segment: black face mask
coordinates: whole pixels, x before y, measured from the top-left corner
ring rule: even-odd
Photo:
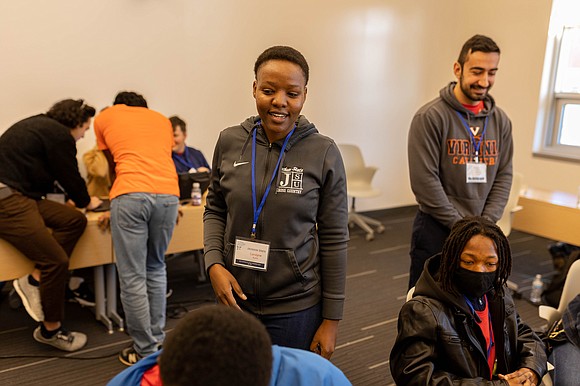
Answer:
[[[462,293],[469,297],[480,298],[492,289],[496,276],[496,272],[474,272],[461,267],[455,272],[454,279],[456,285]]]

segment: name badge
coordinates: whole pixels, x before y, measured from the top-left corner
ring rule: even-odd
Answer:
[[[233,265],[235,266],[262,271],[267,271],[268,258],[269,252],[269,242],[259,240],[237,237],[236,239]]]
[[[486,163],[466,163],[466,183],[487,183]]]

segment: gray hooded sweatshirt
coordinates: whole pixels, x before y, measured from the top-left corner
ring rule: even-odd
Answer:
[[[477,116],[464,107],[454,96],[453,89],[456,83],[452,82],[440,91],[440,96],[422,107],[413,118],[408,136],[408,155],[411,185],[421,211],[430,215],[450,229],[455,222],[468,215],[479,215],[484,216],[496,222],[500,219],[508,199],[512,180],[512,161],[513,147],[511,122],[503,110],[496,106],[493,98],[488,94],[484,101],[484,108]],[[485,127],[485,132],[480,146],[479,161],[486,164],[487,183],[466,183],[466,162],[474,162],[475,156],[474,140],[478,144]],[[464,122],[475,128],[479,128],[473,140]]]
[[[301,311],[322,302],[322,316],[326,319],[338,320],[342,318],[344,300],[348,233],[348,209],[345,172],[339,149],[332,139],[319,134],[315,126],[304,117],[300,116],[295,130],[288,142],[279,167],[257,223],[256,239],[270,242],[267,272],[232,266],[236,237],[249,238],[253,221],[252,185],[252,131],[256,129],[256,200],[258,206],[278,160],[283,140],[270,144],[261,126],[257,124],[259,117],[250,117],[240,125],[228,128],[221,132],[214,151],[211,177],[204,216],[204,238],[205,262],[207,270],[214,264],[221,264],[232,273],[248,298],[246,302],[236,297],[237,302],[254,313],[270,315]]]

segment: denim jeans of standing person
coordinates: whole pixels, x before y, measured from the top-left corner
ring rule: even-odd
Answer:
[[[315,334],[322,322],[322,310],[321,303],[318,304],[305,310],[286,314],[266,315],[256,315],[259,320],[264,324],[271,338],[273,344],[281,346],[295,348],[310,351],[310,346]]]
[[[158,349],[165,336],[166,291],[167,285],[165,254],[175,226],[178,212],[178,197],[174,195],[142,193],[130,193],[114,198],[111,203],[111,229],[120,283],[121,297],[128,333],[132,337],[135,351],[142,356],[150,355]]]

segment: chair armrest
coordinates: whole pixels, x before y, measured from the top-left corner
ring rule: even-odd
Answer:
[[[550,306],[542,305],[540,305],[538,310],[539,314],[539,317],[549,322],[550,323],[554,321],[555,319],[559,317],[559,313],[558,310]]]

